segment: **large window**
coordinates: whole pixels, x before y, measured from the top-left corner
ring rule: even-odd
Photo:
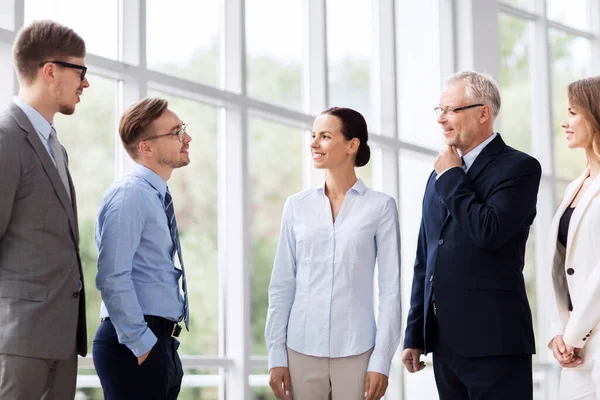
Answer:
[[[276,247],[278,243],[283,205],[287,197],[302,190],[302,153],[309,150],[303,147],[303,135],[308,135],[304,131],[259,118],[254,117],[249,120],[249,152],[251,213],[252,311],[251,319],[252,325],[252,354],[267,355],[264,337],[264,330],[267,312],[268,298],[268,290]]]
[[[568,83],[598,72],[598,18],[590,12],[599,8],[600,0],[490,0],[482,7],[479,2],[388,0],[383,1],[229,0],[134,1],[0,0],[0,71],[6,80],[0,87],[0,104],[7,104],[18,91],[11,64],[11,44],[18,29],[35,19],[53,19],[74,28],[87,43],[90,88],[85,90],[74,116],[56,116],[58,136],[67,149],[78,196],[82,255],[86,285],[90,345],[97,327],[100,297],[94,283],[97,254],[92,234],[98,206],[106,187],[129,170],[131,161],[123,150],[116,131],[118,120],[125,107],[147,96],[162,96],[189,127],[191,165],[174,172],[169,184],[174,197],[188,277],[192,332],[182,334],[180,348],[186,373],[180,398],[225,400],[274,399],[269,389],[264,330],[268,301],[267,290],[278,240],[283,203],[289,195],[322,183],[326,172],[312,169],[307,138],[315,115],[307,114],[331,106],[353,107],[364,115],[370,128],[371,163],[355,172],[369,187],[392,194],[398,201],[402,238],[402,282],[403,316],[406,321],[423,193],[435,157],[444,142],[432,110],[439,100],[443,79],[457,70],[474,69],[494,75],[500,85],[503,102],[497,128],[509,145],[538,157],[543,166],[543,188],[557,204],[567,183],[582,172],[585,164],[583,152],[567,149],[561,124],[566,112]],[[540,236],[553,212],[552,201],[539,200],[537,219],[529,239],[524,273],[538,335],[543,334],[537,302],[544,305],[543,268]],[[436,398],[431,367],[418,374],[407,374],[396,356],[392,368],[388,398]],[[103,398],[90,357],[80,360],[79,396],[91,400]],[[537,356],[536,399],[551,398],[547,370],[552,367]]]
[[[205,0],[201,1],[187,0],[181,0],[174,2],[168,2],[157,0],[148,0],[146,4],[147,22],[147,62],[148,68],[186,80],[216,86],[218,82],[219,30],[219,0]]]
[[[248,65],[248,95],[263,101],[298,110],[302,109],[302,55],[303,51],[302,30],[302,0],[281,1],[277,0],[246,0],[247,61]],[[265,15],[276,15],[278,18],[272,18],[265,24]]]
[[[373,34],[371,0],[363,0],[355,1],[350,7],[345,0],[327,0],[327,37],[329,92],[329,105],[349,107],[361,112],[369,122],[373,116],[371,92],[371,62],[373,53]]]

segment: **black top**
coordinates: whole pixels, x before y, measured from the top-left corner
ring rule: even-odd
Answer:
[[[561,218],[559,223],[558,240],[563,246],[567,247],[567,242],[569,225],[573,212],[575,208],[570,206],[565,212]],[[570,293],[568,297],[569,301],[569,311],[572,311],[573,309]]]
[[[573,207],[569,207],[562,216],[560,220],[558,232],[558,240],[563,246],[567,247],[567,241],[569,225],[573,212],[575,208]]]

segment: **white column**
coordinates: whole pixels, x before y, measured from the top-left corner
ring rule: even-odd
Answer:
[[[328,87],[327,64],[326,10],[326,0],[305,0],[303,4],[303,44],[304,48],[303,57],[303,86],[304,112],[316,116],[327,108]],[[308,131],[304,138],[303,161],[303,190],[319,185],[325,177],[323,171],[315,169],[308,149],[311,139]]]
[[[218,207],[219,225],[219,283],[224,295],[221,299],[224,310],[224,349],[226,357],[233,360],[233,364],[225,376],[225,393],[220,393],[230,399],[250,400],[251,396],[248,378],[250,370],[249,366],[250,338],[251,333],[250,320],[249,231],[248,157],[247,150],[248,122],[247,111],[243,104],[238,107],[231,107],[221,112],[218,149],[219,177]],[[245,14],[245,4],[243,0],[224,0],[222,13],[224,32],[221,42],[222,87],[226,90],[245,95],[246,89]]]
[[[142,69],[146,69],[146,0],[119,0],[119,31],[118,35],[119,47],[118,61],[138,66]],[[135,77],[125,77],[119,83],[118,100],[116,104],[118,117],[115,123],[115,133],[118,137],[118,123],[120,116],[126,108],[145,97],[147,92],[146,74],[140,74]],[[129,172],[134,163],[123,147],[119,138],[115,142],[115,157],[116,163],[115,174],[117,178]]]

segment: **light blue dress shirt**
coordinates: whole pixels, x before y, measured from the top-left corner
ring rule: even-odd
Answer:
[[[265,335],[269,358],[269,369],[288,365],[286,346],[305,355],[335,358],[361,354],[374,347],[367,370],[389,375],[391,362],[399,343],[401,331],[400,264],[400,236],[396,201],[388,195],[370,190],[359,179],[347,193],[334,224],[330,204],[323,186],[288,197],[284,207],[280,238],[276,253],[269,290],[269,304]],[[374,273],[376,261],[378,266],[379,309],[377,325],[374,314]]]
[[[13,103],[17,105],[25,114],[31,122],[39,137],[42,142],[55,165],[56,164],[52,150],[50,144],[50,136],[52,125],[36,110],[28,104],[18,97],[13,97]]]
[[[111,186],[107,191],[101,203],[96,223],[95,238],[99,253],[96,285],[102,296],[100,317],[110,317],[118,335],[119,342],[127,346],[136,357],[143,355],[153,347],[157,340],[144,319],[144,315],[158,316],[174,321],[182,321],[184,310],[184,301],[178,285],[182,271],[175,266],[173,256],[173,244],[164,207],[164,200],[167,184],[160,176],[142,165],[135,164],[132,173]]]
[[[493,135],[488,138],[470,151],[464,155],[461,155],[464,161],[464,167],[462,167],[466,174],[475,161],[478,156],[487,145],[497,137],[497,133],[493,133]],[[447,171],[451,168],[448,168],[438,175],[436,177],[436,181],[440,177]],[[457,167],[452,167],[453,168]]]

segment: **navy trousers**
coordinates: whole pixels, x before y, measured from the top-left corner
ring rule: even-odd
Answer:
[[[103,320],[96,333],[92,348],[94,364],[102,386],[106,400],[132,400],[136,399],[169,400],[176,400],[180,390],[183,374],[181,361],[177,353],[178,341],[162,332],[154,332],[159,339],[142,365],[138,365],[137,357],[124,345],[119,343],[115,329],[110,320]]]
[[[433,365],[435,378],[440,400],[533,400],[532,355],[513,355],[486,357],[463,357],[454,353],[444,340],[443,332],[436,317],[431,312],[428,323],[432,330]]]

